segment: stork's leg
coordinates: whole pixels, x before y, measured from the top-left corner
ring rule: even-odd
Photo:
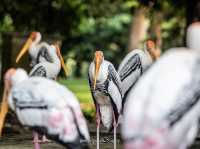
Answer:
[[[51,142],[48,138],[47,140],[47,138],[44,134],[42,137],[42,143]]]
[[[116,121],[114,111],[113,114],[113,121],[114,133],[114,137],[113,135],[114,139],[114,149],[116,149],[116,142],[117,144],[116,140],[117,142],[116,138],[116,134],[117,122]]]
[[[34,149],[40,149],[40,143],[39,145],[40,142],[39,137],[37,132],[33,131],[33,137],[34,137],[33,141],[34,145]]]
[[[97,149],[99,149],[99,135],[100,121],[100,116],[98,107],[97,106],[96,112],[96,116],[97,130],[96,131],[97,135],[96,133],[97,141],[96,139],[97,143]]]

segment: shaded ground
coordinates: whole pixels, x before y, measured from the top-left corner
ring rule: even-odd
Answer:
[[[33,149],[32,138],[32,134],[31,132],[27,130],[23,130],[24,132],[22,133],[21,131],[20,133],[12,130],[9,128],[7,128],[5,132],[4,130],[4,134],[2,138],[0,138],[0,149]],[[113,149],[113,134],[111,133],[107,133],[105,129],[101,129],[100,140],[100,149]],[[89,125],[89,126],[91,138],[90,147],[91,149],[95,149],[96,147],[96,137],[95,126],[92,124]],[[51,143],[41,144],[41,149],[64,149],[64,147],[52,141]],[[199,136],[196,140],[196,141],[192,147],[189,149],[200,149],[200,138]],[[118,131],[117,140],[117,149],[122,149],[122,142]]]
[[[12,131],[8,129],[7,128],[5,132],[4,130],[4,134],[3,136],[0,140],[0,149],[31,149],[33,148],[32,139],[32,134],[31,132],[27,130],[22,130],[24,131],[23,133],[15,132]],[[112,149],[113,147],[113,137],[112,133],[107,133],[103,128],[101,131],[100,137],[101,135],[100,142],[100,148],[103,149]],[[89,125],[91,132],[90,130],[91,140],[90,145],[91,149],[95,149],[96,147],[96,137],[95,126],[93,125]],[[64,147],[52,141],[51,143],[43,144],[41,145],[41,149],[64,149]],[[120,135],[119,137],[119,133],[118,132],[117,139],[117,149],[122,149]]]

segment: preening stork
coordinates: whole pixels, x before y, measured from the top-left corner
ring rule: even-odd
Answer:
[[[26,52],[29,51],[30,56],[31,60],[31,66],[33,67],[29,75],[32,76],[43,76],[51,79],[55,79],[60,71],[61,67],[62,66],[66,75],[67,75],[67,71],[64,61],[60,52],[59,46],[57,44],[51,45],[47,44],[46,42],[42,42],[40,43],[41,38],[41,34],[38,32],[32,32],[30,36],[21,50],[16,59],[16,63],[20,62],[19,61]]]
[[[140,49],[135,49],[126,55],[125,57],[120,64],[117,72],[118,72],[119,75],[122,83],[122,89],[124,97],[123,96],[122,107],[123,108],[125,103],[127,94],[131,88],[132,87],[133,87],[136,82],[143,73],[160,55],[160,50],[157,48],[156,47],[154,42],[150,40],[149,39],[146,43],[146,48],[145,46],[144,50]]]
[[[27,126],[35,131],[45,135],[70,149],[82,149],[87,147],[87,144],[90,138],[87,125],[84,117],[81,111],[79,103],[77,99],[73,93],[63,86],[52,80],[41,77],[28,77],[27,73],[22,69],[15,69],[11,68],[13,69],[9,69],[5,75],[5,86],[2,104],[0,114],[0,132],[2,132],[3,122],[6,114],[8,110],[8,103],[10,108],[15,112],[18,118],[22,125]],[[39,144],[35,141],[35,149],[40,149]],[[48,93],[45,92],[48,91]]]
[[[119,77],[114,67],[109,61],[105,60],[104,59],[103,52],[101,51],[96,51],[95,54],[94,61],[90,64],[89,69],[89,75],[88,73],[89,78],[89,82],[93,99],[95,104],[96,110],[97,130],[97,149],[99,149],[99,132],[100,122],[102,122],[105,127],[109,130],[112,130],[113,126],[114,128],[114,148],[116,149],[116,129],[119,115],[121,111],[122,94],[121,87],[121,82]]]
[[[56,79],[60,71],[61,67],[62,66],[66,75],[67,75],[67,70],[65,66],[64,61],[60,52],[59,46],[57,44],[51,45],[50,45],[45,42],[41,42],[40,44],[41,38],[41,34],[38,32],[32,32],[30,36],[23,47],[20,51],[16,59],[17,64],[19,61],[26,52],[29,51],[29,53],[31,60],[31,66],[33,67],[29,74],[29,76],[38,76],[45,77],[51,79]],[[43,142],[44,142],[48,141],[44,135],[42,141]],[[34,141],[35,142],[39,142],[40,140],[36,137]]]
[[[195,23],[188,28],[187,37],[187,43],[189,48],[172,48],[157,61],[141,78],[133,89],[131,89],[127,97],[127,103],[124,108],[124,119],[122,125],[122,135],[124,142],[124,149],[186,149],[194,141],[198,131],[198,125],[200,114],[200,37],[200,23]]]

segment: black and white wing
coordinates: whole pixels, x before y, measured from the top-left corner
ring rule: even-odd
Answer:
[[[47,72],[44,66],[42,64],[44,63],[40,63],[36,65],[35,65],[29,74],[29,76],[34,76],[47,77]]]
[[[139,54],[136,53],[133,55],[128,59],[125,60],[127,61],[123,63],[122,61],[122,65],[119,66],[119,70],[118,71],[121,81],[123,81],[129,76],[133,73],[138,73],[136,74],[141,75],[142,71],[142,66]],[[137,75],[136,76],[137,78]]]
[[[36,59],[37,63],[45,62],[43,61],[52,62],[52,59],[49,53],[48,54],[48,50],[50,50],[51,47],[50,46],[48,47],[50,49],[46,49],[48,48],[46,46],[41,46],[38,53],[37,57],[37,61]]]
[[[192,75],[190,82],[186,85],[183,88],[180,92],[180,95],[177,96],[177,100],[173,107],[172,107],[170,111],[167,115],[166,118],[170,125],[171,126],[175,125],[178,122],[196,105],[197,105],[200,99],[200,78],[198,75],[200,72],[200,70],[198,69],[200,66],[200,59],[199,59],[194,66],[193,70],[191,71],[193,72]]]
[[[108,67],[108,84],[107,88],[109,96],[111,100],[113,110],[115,115],[116,121],[118,120],[119,114],[121,112],[122,104],[122,94],[121,85],[121,81],[113,65],[111,63]]]

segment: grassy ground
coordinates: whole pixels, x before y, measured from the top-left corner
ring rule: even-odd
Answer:
[[[88,82],[86,79],[59,79],[59,81],[62,85],[63,84],[73,92],[75,93],[75,94],[78,98],[81,103],[93,103],[92,98],[91,96],[89,87]]]
[[[93,99],[92,99],[89,86],[88,81],[85,77],[85,79],[79,79],[73,78],[75,79],[59,79],[59,82],[64,85],[72,91],[77,97],[81,104],[81,107],[84,113],[87,118],[92,119],[94,115],[95,112],[93,103]]]

